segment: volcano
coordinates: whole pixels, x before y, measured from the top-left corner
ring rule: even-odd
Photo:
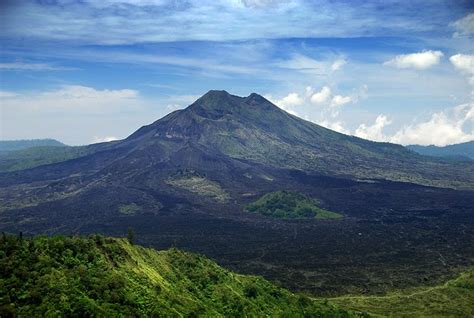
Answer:
[[[266,276],[291,288],[327,295],[354,291],[369,270],[372,274],[363,291],[380,292],[388,286],[405,287],[452,274],[445,265],[465,266],[473,257],[474,218],[473,211],[474,164],[470,162],[455,162],[423,156],[396,144],[373,142],[333,131],[287,113],[256,93],[244,97],[235,96],[223,91],[210,91],[185,109],[176,111],[138,130],[124,140],[90,145],[81,157],[35,168],[0,174],[0,230],[28,234],[69,233],[73,234],[98,233],[120,236],[133,226],[141,243],[159,248],[176,246],[205,254],[238,271]],[[301,193],[318,201],[322,208],[337,212],[344,217],[335,220],[277,219],[247,212],[245,207],[267,193],[281,190]],[[383,278],[391,276],[389,284]],[[444,262],[439,261],[440,252]]]

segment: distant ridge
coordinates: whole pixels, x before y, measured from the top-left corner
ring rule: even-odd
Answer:
[[[474,140],[472,141],[440,147],[432,145],[427,146],[417,145],[409,145],[405,147],[416,152],[423,155],[439,157],[445,157],[462,160],[469,159],[474,160]]]
[[[48,138],[49,139],[39,139],[17,140],[0,140],[0,152],[15,151],[29,148],[33,147],[54,146],[67,146],[57,140]]]

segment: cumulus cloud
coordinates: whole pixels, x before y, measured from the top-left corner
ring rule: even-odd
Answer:
[[[279,99],[275,98],[271,95],[266,95],[265,97],[284,110],[294,115],[303,117],[307,120],[311,121],[330,129],[347,134],[351,132],[344,127],[345,123],[338,119],[339,112],[342,106],[351,103],[356,103],[360,99],[366,97],[368,88],[364,85],[358,90],[353,90],[352,94],[348,95],[334,94],[332,90],[329,86],[323,86],[318,90],[308,85],[302,93],[293,92]],[[305,116],[300,116],[301,113]]]
[[[337,107],[353,102],[352,98],[350,96],[334,95],[332,99],[330,105],[332,107]]]
[[[394,58],[384,63],[386,65],[402,69],[406,69],[408,68],[420,70],[424,70],[429,68],[439,63],[441,58],[444,54],[440,51],[434,51],[430,50],[417,53],[398,55]]]
[[[407,125],[391,135],[384,134],[384,128],[393,122],[386,116],[382,114],[377,117],[372,125],[361,124],[355,131],[353,135],[366,139],[377,141],[384,141],[406,145],[411,144],[442,146],[474,140],[474,133],[473,129],[474,121],[474,103],[467,103],[439,112],[432,114],[429,120]]]
[[[417,124],[404,127],[393,136],[389,141],[402,144],[412,144],[431,145],[442,146],[474,140],[474,133],[473,129],[474,121],[474,103],[460,105],[451,110],[436,113],[432,115],[429,121],[423,122]]]
[[[377,117],[372,125],[361,124],[355,131],[354,135],[361,138],[377,141],[387,141],[388,137],[384,135],[383,130],[386,126],[391,124],[391,121],[384,115],[382,114]]]
[[[455,37],[465,36],[469,36],[474,34],[474,12],[473,12],[458,20],[451,24],[456,29],[456,32],[452,35]]]
[[[331,89],[327,86],[325,86],[321,88],[321,90],[311,95],[310,99],[313,104],[323,104],[327,102],[330,99],[331,95]],[[310,92],[311,90],[311,88],[309,88]],[[307,90],[308,91],[308,87]]]
[[[344,127],[344,123],[340,121],[334,121],[324,120],[316,123],[318,124],[329,129],[342,133],[346,134],[350,134],[351,133],[350,130],[349,130]]]
[[[449,58],[450,62],[454,65],[455,68],[464,73],[474,75],[474,55],[457,54],[455,55],[454,55]]]
[[[293,109],[294,106],[298,106],[303,104],[305,100],[301,97],[300,97],[298,93],[291,93],[286,96],[280,99],[275,99],[270,95],[266,95],[265,97],[271,101],[273,103],[282,109],[293,115],[298,116],[298,112]]]

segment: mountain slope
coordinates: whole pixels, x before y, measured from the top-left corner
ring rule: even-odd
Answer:
[[[0,266],[2,273],[0,280],[0,316],[9,316],[164,316],[168,317],[197,316],[215,317],[244,316],[298,316],[351,317],[356,315],[322,301],[315,301],[303,296],[298,296],[275,286],[262,278],[240,275],[225,270],[206,258],[174,249],[158,252],[154,250],[132,245],[127,240],[92,236],[88,238],[74,237],[41,237],[26,239],[4,235],[0,240]]]
[[[443,157],[463,159],[470,159],[474,160],[474,141],[440,147],[432,145],[429,146],[413,145],[406,146],[407,148],[416,152],[423,155],[439,157]]]
[[[399,145],[373,142],[335,132],[286,113],[259,95],[253,93],[247,97],[233,96],[224,91],[210,91],[184,110],[175,112],[148,126],[143,127],[129,137],[126,141],[140,143],[143,146],[170,143],[176,145],[191,144],[204,146],[208,152],[223,154],[232,158],[248,160],[281,168],[298,169],[333,175],[350,176],[358,178],[380,178],[392,180],[413,182],[422,184],[444,186],[472,186],[474,178],[467,176],[466,171],[474,172],[474,165],[456,166],[419,156]]]
[[[474,269],[471,268],[457,277],[441,285],[420,287],[414,289],[394,292],[383,296],[344,296],[330,299],[344,308],[350,308],[367,312],[371,314],[392,317],[472,317],[474,314],[474,281]]]

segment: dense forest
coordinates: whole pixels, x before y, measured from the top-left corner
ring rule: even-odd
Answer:
[[[133,233],[129,233],[129,239],[106,238],[98,235],[86,237],[68,237],[64,236],[27,238],[5,235],[0,238],[0,317],[24,317],[57,316],[79,317],[96,316],[140,316],[169,317],[220,316],[233,317],[256,316],[309,317],[352,317],[361,315],[341,309],[325,300],[313,300],[278,287],[260,277],[239,275],[225,270],[212,261],[201,256],[172,248],[164,251],[157,251],[131,244]]]

